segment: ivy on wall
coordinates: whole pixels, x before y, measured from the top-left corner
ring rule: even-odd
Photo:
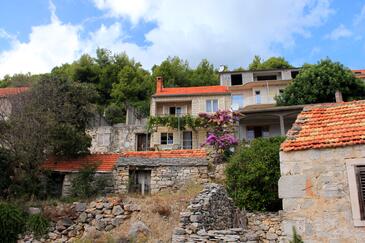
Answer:
[[[158,126],[164,127],[168,127],[174,129],[179,129],[184,130],[188,128],[191,128],[192,130],[196,130],[196,129],[204,126],[203,121],[200,117],[194,117],[188,114],[180,117],[174,116],[150,116],[147,123],[147,127],[148,131],[156,130]]]

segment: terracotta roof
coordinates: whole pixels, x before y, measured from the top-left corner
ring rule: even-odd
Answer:
[[[229,93],[228,87],[224,86],[199,86],[195,87],[185,87],[167,88],[163,87],[160,91],[155,92],[155,96],[161,96],[182,95],[187,95],[208,94],[220,94]]]
[[[365,78],[365,69],[363,70],[352,70],[352,71],[355,75],[356,77],[361,78]]]
[[[27,87],[17,87],[13,88],[0,88],[0,97],[6,97],[10,95],[13,95],[18,94],[24,92],[30,88]]]
[[[287,138],[281,146],[281,150],[286,151],[327,148],[334,147],[338,147],[361,144],[365,144],[365,100],[359,101],[337,103],[314,105],[305,107],[302,112],[298,115],[297,119],[292,128],[288,131]]]
[[[93,154],[74,159],[64,160],[48,159],[41,167],[47,170],[65,172],[71,172],[78,171],[85,166],[90,165],[98,164],[96,171],[101,172],[108,172],[112,171],[117,161],[121,154],[116,153],[114,154]]]
[[[121,157],[130,157],[149,158],[191,158],[195,157],[200,158],[205,158],[207,155],[206,151],[201,149],[193,149],[189,150],[176,150],[156,151],[135,151],[127,152],[123,153]]]

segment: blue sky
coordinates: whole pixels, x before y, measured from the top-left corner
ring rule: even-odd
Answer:
[[[254,0],[199,0],[152,0],[55,0],[51,1],[43,0],[2,0],[0,10],[0,76],[21,72],[41,73],[50,71],[54,66],[75,60],[84,52],[94,56],[96,47],[105,47],[116,53],[124,52],[143,64],[146,69],[150,69],[153,64],[158,64],[167,57],[176,55],[188,60],[193,66],[198,64],[202,58],[206,58],[217,66],[224,64],[233,69],[239,66],[247,66],[255,54],[265,58],[275,55],[284,57],[297,67],[305,63],[314,63],[320,59],[327,57],[340,62],[353,69],[365,69],[365,0],[342,1],[337,0]]]

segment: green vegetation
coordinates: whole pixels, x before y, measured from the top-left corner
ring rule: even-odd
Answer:
[[[21,195],[38,196],[43,192],[41,180],[42,172],[39,166],[49,155],[55,155],[65,157],[75,157],[89,152],[88,148],[91,144],[91,139],[85,132],[89,121],[93,114],[93,108],[92,101],[96,96],[94,89],[87,84],[76,83],[63,78],[59,78],[45,75],[28,92],[11,97],[12,111],[11,115],[8,120],[3,120],[0,124],[0,147],[7,148],[0,152],[0,158],[5,163],[0,165],[3,167],[2,173],[6,173],[4,183],[1,184],[1,197],[11,196],[18,197]]]
[[[226,169],[226,184],[229,195],[232,197],[238,207],[256,211],[276,211],[281,209],[281,201],[278,197],[278,182],[280,175],[279,148],[284,139],[283,137],[273,137],[271,138],[260,138],[253,140],[249,146],[242,144],[238,150],[230,159]]]
[[[288,68],[292,68],[294,67],[287,62],[283,57],[271,57],[266,60],[262,60],[259,56],[256,55],[253,60],[249,65],[249,70],[256,70],[275,69]]]
[[[95,176],[96,168],[97,168],[97,164],[93,165],[95,166],[86,166],[79,171],[72,180],[71,185],[71,195],[72,197],[83,198],[88,198],[95,195],[102,193],[101,189],[105,188],[106,181],[106,177],[99,177]]]
[[[49,221],[41,214],[33,214],[35,215],[30,215],[28,216],[26,225],[28,231],[33,232],[33,233],[36,237],[40,237],[44,235],[48,232],[49,225]]]
[[[147,126],[150,131],[160,126],[173,128],[174,129],[179,129],[184,130],[187,128],[195,129],[203,126],[203,121],[200,117],[195,118],[188,114],[180,117],[174,116],[150,116],[148,120]]]
[[[3,243],[13,243],[17,242],[18,236],[20,234],[24,232],[25,228],[25,223],[26,219],[24,214],[21,209],[20,209],[13,205],[5,203],[0,203],[0,242]]]
[[[363,81],[355,77],[351,70],[345,67],[341,63],[331,61],[330,59],[324,59],[313,65],[309,64],[304,65],[300,72],[284,91],[280,96],[276,97],[277,105],[292,105],[307,104],[331,102],[335,102],[335,94],[338,89],[341,92],[345,101],[348,101],[365,98],[365,85]]]

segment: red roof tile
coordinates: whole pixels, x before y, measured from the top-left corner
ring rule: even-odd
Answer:
[[[339,147],[360,144],[365,144],[365,100],[358,101],[306,106],[300,114],[299,114],[296,121],[291,129],[287,134],[287,138],[281,146],[281,150],[286,151],[290,151],[312,149],[317,149],[335,147]]]
[[[93,154],[74,159],[62,160],[59,161],[54,159],[50,159],[45,162],[42,166],[44,169],[53,171],[68,172],[78,171],[82,168],[88,165],[93,165],[98,164],[96,171],[101,172],[108,172],[112,171],[119,157],[121,157],[121,154],[114,153],[116,154]]]
[[[186,95],[203,94],[207,94],[211,93],[212,94],[225,93],[229,93],[228,87],[224,86],[200,86],[196,87],[184,87],[168,88],[162,87],[161,90],[156,92],[155,94],[156,96],[173,95]]]
[[[201,149],[193,149],[189,150],[177,150],[157,151],[135,151],[127,152],[123,153],[121,157],[131,157],[150,158],[191,158],[196,157],[201,158],[205,158],[207,155],[206,151]]]
[[[10,95],[14,95],[17,94],[24,92],[30,88],[27,87],[19,87],[15,88],[0,88],[0,97],[6,97]]]

